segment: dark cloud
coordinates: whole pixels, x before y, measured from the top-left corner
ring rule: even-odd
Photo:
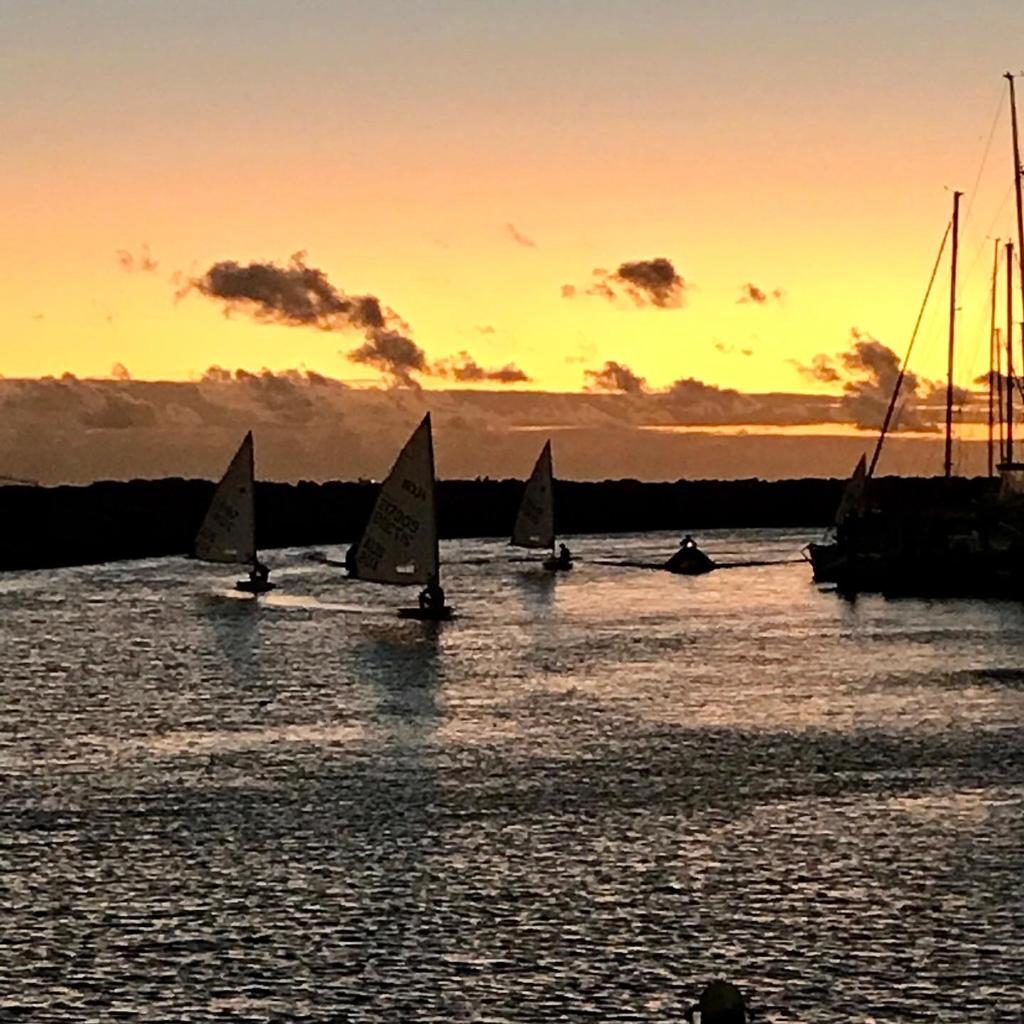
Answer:
[[[238,263],[234,261],[223,261],[213,264],[201,277],[192,279],[186,287],[221,303],[226,314],[238,311],[245,312],[259,322],[312,327],[323,331],[376,330],[384,328],[395,315],[385,310],[375,296],[348,296],[333,285],[322,270],[305,263],[305,252],[294,253],[287,265],[280,266],[271,262]]]
[[[736,303],[742,304],[751,303],[761,305],[765,304],[772,300],[781,301],[784,295],[782,288],[776,288],[769,292],[762,289],[750,281],[741,286],[741,295]]]
[[[581,293],[611,301],[627,297],[638,307],[678,308],[683,304],[688,284],[677,272],[672,262],[663,256],[655,259],[623,262],[614,273],[599,267],[592,272],[593,282],[583,290],[571,284],[563,285],[561,290],[562,298],[572,298]]]
[[[125,249],[117,250],[116,257],[119,267],[126,272],[132,272],[136,271],[150,273],[155,273],[159,268],[159,262],[152,257],[148,245],[144,243],[137,254]]]
[[[518,230],[514,224],[510,223],[505,223],[504,228],[507,235],[517,244],[524,247],[532,248],[536,248],[537,244],[534,240]]]
[[[456,357],[440,361],[434,365],[432,372],[437,376],[446,377],[461,382],[490,382],[508,384],[529,382],[531,378],[522,370],[511,363],[499,368],[487,368],[480,366],[468,352],[462,352]]]
[[[305,252],[297,252],[285,267],[269,262],[238,263],[234,260],[214,263],[201,277],[191,279],[179,295],[194,291],[221,302],[226,316],[240,310],[259,322],[312,328],[324,331],[362,331],[367,341],[346,354],[354,362],[374,367],[384,373],[392,384],[415,386],[414,374],[429,372],[425,353],[407,334],[410,327],[392,310],[384,307],[379,299],[373,295],[349,296],[331,283],[323,271],[307,264]]]
[[[694,378],[681,378],[670,385],[665,394],[665,399],[681,422],[734,422],[738,417],[742,423],[744,416],[753,409],[754,401],[751,396],[744,395],[735,390],[711,385]]]
[[[824,354],[817,354],[812,359],[810,364],[805,365],[796,360],[789,360],[804,377],[815,382],[828,384],[837,383],[843,378],[833,363],[832,358]]]
[[[803,375],[820,383],[842,383],[841,411],[847,419],[861,429],[879,429],[882,424],[898,379],[901,363],[900,356],[880,341],[854,329],[851,333],[851,346],[832,358],[823,354],[816,355],[809,366],[796,364]],[[908,371],[903,378],[899,402],[890,426],[891,431],[907,431],[930,432],[937,429],[936,416],[925,405],[936,397],[936,386]],[[944,402],[944,385],[940,391]]]
[[[587,390],[615,392],[629,394],[644,394],[647,389],[647,383],[645,378],[638,375],[627,366],[618,362],[609,360],[598,370],[585,370],[584,375],[587,380]]]
[[[368,333],[368,340],[362,345],[347,353],[347,358],[354,362],[375,367],[386,375],[393,383],[408,387],[418,386],[413,375],[430,372],[424,351],[411,339],[394,330],[375,330]]]

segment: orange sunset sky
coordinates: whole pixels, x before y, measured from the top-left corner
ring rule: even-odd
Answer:
[[[838,393],[837,385],[809,379],[799,365],[848,349],[855,328],[902,355],[951,205],[950,187],[965,190],[957,379],[965,387],[986,368],[991,239],[1014,230],[1005,71],[1024,68],[1024,5],[1006,0],[970,4],[821,0],[780,3],[585,0],[320,2],[75,0],[0,0],[0,108],[3,114],[0,373],[6,378],[107,377],[121,363],[135,380],[197,380],[207,368],[306,369],[352,383],[387,384],[379,369],[345,358],[364,341],[361,332],[261,323],[196,291],[175,295],[218,261],[285,263],[298,250],[344,295],[373,295],[396,314],[431,363],[466,352],[484,368],[515,364],[531,379],[511,389],[582,391],[586,372],[613,360],[627,365],[656,391],[683,377],[742,392]],[[680,305],[668,307],[585,294],[595,269],[666,257],[684,281]],[[942,269],[913,368],[928,380],[943,377],[948,282]],[[738,301],[749,283],[768,294],[764,303]],[[424,374],[426,388],[451,388],[451,380]]]

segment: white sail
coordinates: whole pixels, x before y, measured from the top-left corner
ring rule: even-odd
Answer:
[[[553,472],[550,441],[547,441],[540,455],[525,488],[517,515],[511,538],[512,545],[528,548],[551,548],[554,544]]]
[[[866,457],[862,455],[844,489],[835,517],[835,525],[840,526],[850,518],[862,516],[864,512],[865,495],[867,478],[866,469]]]
[[[217,486],[209,508],[195,540],[193,553],[197,559],[213,562],[238,563],[254,563],[256,559],[255,534],[254,467],[253,442],[251,431],[246,436]]]
[[[383,482],[370,518],[354,552],[354,576],[361,580],[389,584],[425,584],[439,575],[438,543],[435,510],[434,461],[430,418],[428,414],[403,448],[387,478]]]

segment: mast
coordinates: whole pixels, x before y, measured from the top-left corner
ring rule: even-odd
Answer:
[[[1013,395],[1014,377],[1012,344],[1013,326],[1013,241],[1007,241],[1006,247],[1007,284],[1006,299],[1006,381],[1006,464],[1013,464]]]
[[[987,470],[989,478],[994,475],[994,426],[996,395],[999,390],[998,379],[996,375],[996,363],[997,359],[996,342],[997,283],[1000,239],[994,241],[994,255],[991,290],[989,364],[987,460]]]
[[[247,433],[248,447],[248,468],[249,478],[252,494],[252,505],[253,511],[251,516],[252,532],[252,549],[253,557],[252,566],[254,570],[259,564],[258,554],[256,545],[255,500],[255,480],[254,447],[251,430]]]
[[[955,335],[956,295],[958,252],[959,207],[962,193],[954,190],[951,236],[951,269],[949,315],[948,359],[947,376],[945,434],[944,476],[949,479],[952,473],[952,423],[954,387],[953,383]]]
[[[1022,174],[1016,104],[1014,76],[1008,72],[1004,77],[1008,80],[1009,86],[1013,153],[1013,175],[1016,203],[1018,260],[1019,279],[1022,303],[1024,300],[1024,203],[1022,203]]]
[[[996,327],[994,340],[995,356],[995,369],[996,373],[994,386],[996,391],[997,403],[998,445],[1000,464],[1005,461],[1004,413],[1002,382],[1003,378],[1002,357],[1002,331],[1001,327]]]
[[[440,588],[440,569],[441,565],[439,553],[439,532],[437,526],[436,475],[431,420],[431,416],[428,411],[426,418],[430,471],[431,476],[430,483],[432,493],[431,500],[431,505],[433,509],[433,548],[435,571],[435,584]]]

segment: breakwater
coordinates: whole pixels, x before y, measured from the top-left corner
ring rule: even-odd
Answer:
[[[86,486],[0,487],[0,569],[33,569],[187,553],[215,486],[202,480],[163,479],[97,482]],[[789,480],[683,480],[672,482],[621,480],[594,482],[557,481],[555,493],[559,534],[616,533],[671,529],[692,532],[715,527],[824,527],[830,522],[844,486],[843,480],[810,478]],[[260,548],[347,543],[357,537],[371,509],[378,485],[366,482],[284,483],[262,482],[257,485],[257,535]],[[442,480],[438,485],[439,529],[443,538],[502,536],[510,532],[523,485],[519,480]],[[991,483],[983,478],[963,479],[888,477],[873,482],[872,498],[882,503],[970,502],[990,491]]]

